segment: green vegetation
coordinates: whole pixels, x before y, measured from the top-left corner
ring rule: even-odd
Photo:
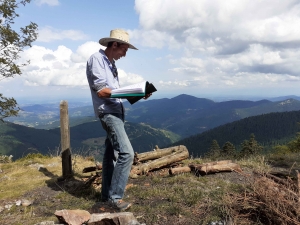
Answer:
[[[205,132],[181,140],[172,144],[173,145],[185,145],[189,150],[193,156],[197,157],[205,155],[209,150],[213,141],[216,140],[221,147],[227,142],[229,142],[235,146],[237,152],[244,151],[246,151],[246,147],[252,142],[249,138],[251,134],[255,135],[256,140],[265,152],[271,151],[275,146],[281,145],[285,145],[294,138],[296,133],[299,131],[300,111],[290,111],[292,112],[272,113],[258,116],[254,116],[220,126]],[[249,139],[248,143],[244,141]]]
[[[12,28],[14,25],[14,20],[20,15],[15,12],[21,3],[24,6],[32,0],[23,0],[18,2],[14,0],[2,0],[0,3],[0,16],[1,14],[0,23],[0,80],[22,74],[21,67],[28,65],[31,62],[27,62],[22,64],[18,62],[20,55],[24,48],[31,47],[31,43],[37,39],[37,24],[32,22],[28,25],[24,27],[21,27],[19,32],[17,32]],[[5,117],[15,116],[18,114],[19,108],[15,99],[11,98],[4,97],[2,93],[0,93],[0,123]]]
[[[59,128],[48,130],[44,130],[32,128],[6,122],[0,124],[0,154],[7,155],[13,155],[15,160],[29,153],[35,153],[48,154],[50,150],[59,148],[61,136]],[[103,147],[106,136],[106,134],[99,121],[94,121],[82,124],[70,128],[71,146],[74,153],[80,152],[80,154],[85,155],[91,154],[96,157],[98,161],[101,161]],[[171,144],[175,141],[179,140],[179,136],[167,130],[157,129],[145,124],[137,124],[126,122],[125,124],[125,128],[131,141],[132,145],[136,152],[143,152],[152,150],[157,144],[159,147]]]

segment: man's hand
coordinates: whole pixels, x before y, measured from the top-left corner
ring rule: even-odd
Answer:
[[[98,92],[97,93],[98,97],[103,98],[110,98],[111,94],[111,89],[107,88],[104,88],[102,89]]]
[[[146,94],[145,97],[142,98],[145,99],[145,100],[149,98],[152,94],[151,92],[150,94]]]

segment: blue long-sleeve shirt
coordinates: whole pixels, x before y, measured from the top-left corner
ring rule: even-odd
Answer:
[[[112,64],[106,56],[104,51],[100,49],[99,51],[95,53],[88,59],[86,69],[86,73],[91,93],[95,114],[96,117],[102,116],[103,114],[112,113],[117,113],[121,114],[124,113],[124,108],[121,99],[117,98],[102,98],[98,97],[97,92],[106,87],[112,89],[110,90],[116,89],[120,87],[119,83],[118,76],[114,76],[112,72]]]

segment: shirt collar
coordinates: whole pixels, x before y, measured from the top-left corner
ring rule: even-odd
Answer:
[[[107,62],[110,68],[111,66],[112,68],[112,64],[114,64],[115,64],[115,63],[114,59],[112,63],[111,63],[107,56],[106,55],[104,51],[105,50],[100,49],[100,52],[103,56]]]

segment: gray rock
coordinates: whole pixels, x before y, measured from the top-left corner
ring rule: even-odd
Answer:
[[[91,219],[89,220],[88,225],[141,225],[136,219],[131,212],[122,212],[118,213],[101,213],[93,214],[91,215]]]
[[[55,212],[55,216],[60,220],[58,221],[64,222],[71,225],[81,225],[85,223],[90,220],[91,216],[89,212],[84,210],[60,210]]]

